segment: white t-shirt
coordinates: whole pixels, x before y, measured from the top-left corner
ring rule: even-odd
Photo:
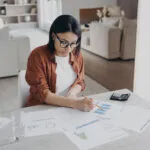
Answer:
[[[67,94],[69,87],[73,84],[77,77],[77,75],[74,71],[72,67],[69,62],[69,55],[65,57],[57,56],[55,56],[56,64],[57,62],[56,73],[56,94],[58,95],[65,96]]]

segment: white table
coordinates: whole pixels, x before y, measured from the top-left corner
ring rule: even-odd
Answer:
[[[57,134],[40,136],[24,138],[20,138],[16,143],[6,145],[6,146],[0,148],[0,150],[27,150],[25,149],[32,150],[34,149],[39,150],[78,150],[78,148],[67,138],[61,133]],[[140,134],[133,132],[129,131],[130,136],[116,141],[102,145],[92,149],[93,150],[150,150],[150,125],[145,131]],[[143,108],[147,108],[150,109],[150,102],[144,100],[132,93],[128,101],[124,102],[119,102],[113,101],[113,103],[121,103],[124,105],[130,105],[139,106]],[[17,110],[10,115],[15,115],[18,120],[19,118],[19,112],[22,110],[26,112],[28,112],[38,110],[42,110],[49,109],[49,106],[34,106],[36,107],[31,107],[18,110]],[[97,99],[100,99],[104,101],[108,101],[110,102],[109,98],[112,92],[109,92],[101,94],[95,95],[93,97]],[[117,91],[123,93],[129,92],[128,90],[124,89],[122,90]],[[17,136],[19,136],[22,131],[18,130]]]

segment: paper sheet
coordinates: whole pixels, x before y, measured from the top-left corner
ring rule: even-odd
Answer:
[[[50,110],[41,111],[26,113],[22,113],[21,116],[22,123],[25,132],[24,136],[33,136],[52,133],[57,132],[63,132],[81,149],[89,149],[94,147],[100,145],[119,139],[129,136],[123,129],[119,128],[122,127],[126,129],[130,129],[138,132],[142,131],[145,127],[147,123],[145,122],[149,121],[150,115],[149,111],[141,108],[128,106],[118,105],[110,103],[100,102],[96,103],[103,109],[94,108],[96,109],[92,112],[84,112],[77,110],[69,108],[63,108],[63,107]]]
[[[112,119],[112,121],[116,123],[122,127],[126,129],[128,129],[132,130],[136,132],[142,132],[150,123],[150,110],[137,107],[126,105],[119,105],[106,102],[99,102],[98,105],[99,106],[102,108],[100,110],[97,106],[97,108],[95,108],[93,112],[98,115],[103,116],[103,117]]]
[[[148,125],[150,125],[150,111],[146,109],[136,107],[132,106],[127,106],[129,107],[125,107],[117,117],[113,119],[120,125],[120,126],[126,129],[128,129],[132,130],[136,132],[141,132],[145,130]]]
[[[63,121],[61,122],[67,123],[62,127],[66,128],[65,126],[67,125],[67,130],[71,129],[69,130],[71,131],[72,129],[72,131],[78,128],[80,128],[80,126],[90,125],[92,122],[97,120],[97,119],[96,115],[90,112],[85,112],[69,108],[65,108],[61,107],[63,108],[59,108],[54,111],[53,112],[54,115],[58,117]],[[69,126],[70,124],[70,128]]]
[[[60,118],[67,124],[68,124],[73,127],[68,128],[68,126],[64,125],[64,129],[65,127],[67,129],[65,133],[80,149],[82,149],[87,148],[85,149],[93,148],[98,145],[99,145],[115,140],[128,136],[129,135],[120,128],[109,120],[110,119],[99,117],[94,113],[88,112],[83,112],[81,111],[68,108],[57,108],[59,109],[54,109],[56,110],[52,113],[54,114]]]
[[[89,126],[86,126],[77,130],[72,134],[70,132],[66,132],[66,134],[71,140],[73,142],[81,149],[83,149],[81,150],[93,148],[95,147],[112,141],[123,138],[129,135],[121,129],[116,125],[112,123],[108,120],[99,120],[99,121],[94,123]]]
[[[59,132],[61,132],[60,123],[61,125],[59,118],[58,118],[52,114],[51,115],[51,111],[45,110],[47,111],[41,111],[26,113],[22,112],[21,115],[21,125],[23,126],[24,130],[24,136],[26,137],[31,136],[35,136],[39,135],[48,134]]]

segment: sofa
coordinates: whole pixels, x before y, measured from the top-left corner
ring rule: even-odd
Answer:
[[[84,49],[104,58],[109,59],[115,59],[120,58],[124,60],[133,59],[135,58],[135,54],[136,36],[137,20],[131,20],[124,17],[117,16],[113,16],[111,17],[103,17],[101,20],[97,21],[91,21],[89,24],[88,22],[89,28],[85,30],[83,30],[83,24],[81,25],[82,29],[82,36],[81,47]],[[117,10],[119,13],[118,9]]]
[[[0,69],[0,77],[2,77],[18,75],[18,73],[21,69],[22,70],[26,69],[27,60],[30,52],[30,42],[28,37],[26,36],[14,37],[10,35],[10,32],[8,27],[4,27],[0,29]]]
[[[120,42],[121,40],[120,54],[120,58],[125,60],[128,59],[134,59],[135,57],[136,41],[137,24],[137,20],[133,20],[127,19],[124,21],[124,26],[121,30],[121,34],[122,34],[121,38]]]
[[[110,59],[118,58],[120,55],[120,46],[121,30],[119,28],[107,26],[98,23],[98,24],[94,22],[95,23],[91,23],[90,28],[90,46],[92,53],[94,53],[105,58]]]
[[[82,48],[91,52],[97,55],[107,59],[113,59],[120,58],[124,60],[130,59],[134,59],[135,57],[136,36],[136,20],[129,20],[130,24],[122,29],[118,27],[115,27],[104,25],[98,22],[93,22],[90,24],[90,28],[89,31],[86,31],[82,33],[82,37],[81,46]]]

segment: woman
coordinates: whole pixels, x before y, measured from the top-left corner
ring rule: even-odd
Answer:
[[[47,45],[41,46],[33,50],[28,59],[27,69],[26,74],[26,80],[30,87],[30,95],[28,100],[25,106],[30,106],[42,104],[56,105],[58,106],[69,107],[77,109],[84,111],[90,111],[93,107],[92,99],[86,98],[78,99],[77,96],[79,93],[85,89],[84,76],[84,65],[83,58],[80,51],[81,33],[80,25],[78,23],[75,18],[69,15],[61,15],[55,20],[51,26],[49,34],[49,41]]]

